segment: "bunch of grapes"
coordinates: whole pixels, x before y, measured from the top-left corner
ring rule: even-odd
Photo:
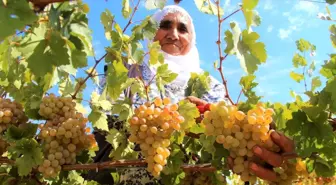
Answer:
[[[155,177],[158,177],[163,169],[163,166],[166,165],[168,156],[171,154],[168,148],[170,144],[170,138],[174,131],[180,129],[180,125],[185,119],[178,113],[178,104],[171,104],[170,100],[169,98],[159,99],[161,98],[156,98],[153,103],[147,102],[135,109],[135,113],[129,121],[130,125],[130,134],[129,140],[136,143],[140,145],[140,148],[145,159],[148,164],[147,170]]]
[[[279,147],[272,142],[269,131],[270,125],[274,111],[271,109],[266,109],[260,104],[255,108],[247,112],[247,116],[244,112],[238,110],[236,106],[228,105],[223,101],[216,104],[211,104],[210,111],[206,111],[204,114],[204,118],[202,122],[205,126],[205,134],[209,136],[216,136],[216,143],[222,144],[224,148],[230,150],[230,155],[233,159],[233,172],[240,175],[242,181],[250,181],[252,184],[256,182],[256,178],[249,170],[249,161],[253,161],[257,160],[253,155],[252,148],[257,144],[273,151],[279,151]]]
[[[76,156],[83,150],[95,145],[95,141],[93,135],[85,134],[90,130],[86,126],[87,120],[81,113],[75,112],[73,108],[74,106],[72,102],[67,98],[59,98],[53,95],[44,98],[39,112],[44,116],[52,120],[47,120],[46,124],[42,126],[39,136],[43,145],[45,158],[43,162],[38,168],[39,172],[43,173],[44,177],[49,177],[53,178],[56,177],[61,169],[61,165],[68,164],[76,164]],[[71,111],[69,113],[65,110]]]
[[[53,94],[48,95],[50,96],[45,96],[42,101],[40,105],[39,114],[47,119],[49,119],[55,121],[56,123],[61,122],[67,120],[65,119],[74,118],[76,115],[76,111],[75,106],[76,108],[76,103],[72,101],[72,98],[68,97],[57,97]]]
[[[9,100],[11,99],[6,99],[0,98],[0,133],[1,133],[7,128],[9,124],[12,124],[17,126],[22,123],[26,123],[28,120],[28,118],[24,113],[22,105],[17,102],[13,101]]]
[[[210,175],[210,173],[198,172],[187,172],[183,180],[181,181],[181,185],[215,185],[215,184],[212,179]],[[224,176],[218,175],[216,177],[218,181],[219,181],[223,184],[226,184],[226,180],[225,180]]]

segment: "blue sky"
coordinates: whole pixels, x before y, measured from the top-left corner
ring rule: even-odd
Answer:
[[[296,51],[295,40],[303,38],[316,45],[317,51],[314,57],[307,55],[310,61],[314,60],[318,66],[322,64],[324,60],[328,59],[328,54],[334,51],[330,43],[328,27],[332,22],[320,20],[317,16],[318,13],[326,13],[325,8],[326,4],[295,0],[259,0],[259,4],[256,9],[259,13],[262,19],[260,27],[253,28],[260,36],[260,40],[265,43],[268,56],[267,63],[261,66],[256,74],[259,85],[256,90],[258,95],[263,96],[265,101],[278,102],[287,102],[293,100],[288,91],[292,89],[297,93],[301,93],[305,90],[303,83],[299,84],[290,79],[289,73],[292,69],[292,58]],[[197,35],[197,46],[199,50],[201,61],[201,67],[209,72],[220,81],[220,75],[213,67],[213,62],[218,59],[218,49],[215,43],[217,36],[217,17],[204,14],[198,11],[193,0],[184,0],[179,4],[188,11],[193,18]],[[89,25],[93,32],[93,45],[97,59],[104,54],[104,47],[109,46],[111,41],[106,40],[103,27],[100,21],[100,15],[105,9],[109,9],[116,18],[117,21],[123,28],[127,22],[121,15],[121,0],[110,0],[106,1],[102,0],[84,0],[90,5],[89,21]],[[228,86],[230,94],[235,101],[240,91],[239,82],[240,78],[244,73],[240,66],[239,61],[235,56],[230,56],[224,62],[224,74],[228,81]],[[242,1],[232,0],[222,0],[222,6],[227,15],[239,8],[238,4]],[[223,23],[223,31],[229,28],[229,21],[237,21],[243,30],[246,25],[241,11]],[[134,19],[136,21],[142,20],[145,16],[150,15],[155,11],[147,11],[142,3]],[[85,91],[84,99],[90,99],[90,95],[95,86],[90,83]],[[98,71],[101,73],[103,69],[103,63],[98,66]],[[88,62],[92,67],[93,61],[91,57]],[[309,88],[312,79],[307,79]],[[168,0],[168,4],[172,4],[174,0]],[[138,0],[133,0],[135,4]]]

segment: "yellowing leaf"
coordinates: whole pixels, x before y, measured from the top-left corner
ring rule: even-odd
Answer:
[[[307,64],[307,63],[306,59],[302,56],[300,54],[296,53],[293,57],[292,62],[293,62],[293,66],[297,68],[300,66],[306,66]]]
[[[132,11],[132,8],[130,7],[129,0],[122,0],[122,14],[124,18],[128,18],[130,15]]]
[[[220,7],[219,6],[219,11],[217,5],[211,1],[207,0],[194,0],[195,3],[198,9],[202,12],[207,14],[218,15],[218,10],[221,17],[224,13],[223,9]]]
[[[146,9],[150,10],[160,8],[158,9],[162,9],[165,5],[167,1],[168,0],[145,0],[145,5]]]
[[[300,81],[304,79],[304,76],[301,74],[296,73],[292,71],[290,73],[290,77],[294,80],[299,83]]]

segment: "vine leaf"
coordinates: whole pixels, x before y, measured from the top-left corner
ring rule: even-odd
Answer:
[[[6,141],[10,142],[14,142],[20,140],[24,138],[33,138],[35,135],[37,131],[38,125],[36,124],[32,124],[28,123],[30,124],[25,124],[19,127],[17,127],[13,125],[10,126],[7,130],[4,137]]]
[[[296,68],[298,68],[300,66],[306,66],[307,64],[307,63],[306,59],[302,56],[300,54],[296,53],[293,57],[292,62],[293,62],[293,66]]]
[[[130,7],[129,0],[122,0],[122,14],[124,18],[128,18],[130,15],[132,11],[132,8]]]
[[[299,74],[295,72],[291,71],[290,73],[290,77],[294,80],[299,83],[304,79],[304,76],[301,74]]]
[[[161,47],[159,43],[160,42],[155,42],[149,45],[149,54],[150,56],[149,61],[150,65],[154,65],[158,63],[163,64],[164,58],[161,52],[160,51]]]
[[[163,92],[164,92],[164,85],[168,84],[173,81],[175,80],[178,75],[179,74],[175,73],[168,69],[168,64],[161,64],[157,69],[156,80],[156,84],[159,90]]]
[[[242,4],[242,8],[246,22],[247,28],[249,28],[252,24],[252,23],[257,25],[258,23],[258,18],[256,17],[257,13],[254,11],[253,10],[257,5],[259,0],[243,0]]]
[[[296,43],[297,49],[301,52],[312,50],[315,50],[315,46],[313,45],[308,41],[301,38],[302,39],[297,40]]]
[[[183,130],[187,130],[195,125],[196,125],[196,117],[197,119],[200,115],[200,114],[195,104],[191,103],[187,100],[183,100],[179,102],[179,106],[178,111],[180,114],[180,115],[184,117],[184,121],[185,122],[181,123],[181,129]]]
[[[313,78],[311,84],[311,91],[315,91],[314,90],[322,85],[321,81],[319,77],[320,76],[317,76]]]
[[[38,17],[30,7],[28,1],[22,0],[12,0],[5,3],[4,1],[0,1],[0,13],[1,11],[0,18],[0,28],[1,26],[0,35],[0,41],[1,41],[6,37],[15,33],[16,30],[23,30],[26,25],[31,24],[36,21],[37,21]]]
[[[216,149],[214,145],[216,139],[215,136],[207,136],[203,134],[200,137],[200,141],[202,144],[205,151],[211,153],[209,154],[214,154],[216,151]]]
[[[86,53],[82,51],[77,50],[73,50],[71,54],[71,58],[72,64],[74,68],[82,68],[87,66],[88,65],[87,62]]]
[[[103,24],[105,32],[105,35],[106,39],[110,40],[111,38],[111,34],[112,28],[114,21],[114,17],[108,9],[105,10],[105,11],[101,13],[100,19],[102,24]]]
[[[202,12],[206,14],[217,15],[218,15],[218,10],[221,17],[224,13],[223,9],[219,7],[219,11],[217,5],[211,1],[205,0],[194,0],[195,3],[198,9]]]
[[[21,156],[17,158],[16,157],[15,164],[16,164],[18,168],[18,172],[20,176],[25,176],[29,174],[31,172],[32,168],[36,167],[42,163],[43,158],[43,154],[39,145],[35,139],[32,139],[24,138],[18,141],[17,141],[15,146],[13,145],[8,148],[8,153],[9,151],[12,155]]]
[[[131,103],[129,99],[124,99],[126,100],[117,100],[115,104],[112,108],[112,114],[116,114],[120,116],[117,118],[121,121],[127,120],[131,117],[133,112],[132,111]]]
[[[94,106],[94,109],[98,109],[101,108],[106,111],[111,110],[112,106],[112,105],[109,101],[104,98],[101,98],[104,96],[99,96],[99,95],[96,91],[92,92],[91,97],[91,104],[93,108]]]
[[[145,3],[145,7],[147,10],[158,9],[156,8],[162,9],[165,5],[167,1],[168,0],[146,0]]]
[[[106,141],[110,143],[111,144],[113,148],[109,156],[111,158],[115,160],[126,159],[132,159],[136,158],[137,154],[132,148],[133,148],[133,144],[127,141],[127,138],[125,134],[113,128],[109,131],[109,135],[106,136]]]
[[[128,76],[128,69],[124,66],[123,62],[119,61],[114,61],[113,63],[108,66],[107,77],[107,90],[112,100],[114,100],[118,98],[122,92],[123,90],[121,87],[122,84],[126,82],[127,82]]]
[[[211,80],[208,72],[200,73],[202,74],[194,73],[192,72],[189,81],[188,79],[187,87],[185,90],[185,96],[194,96],[200,98],[207,92],[210,90],[210,82]]]
[[[108,127],[107,117],[105,112],[95,109],[94,108],[90,114],[89,114],[88,118],[91,123],[92,123],[93,127],[95,127],[102,130],[107,131],[109,130]]]

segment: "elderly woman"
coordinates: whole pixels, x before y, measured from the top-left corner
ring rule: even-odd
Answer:
[[[159,25],[154,41],[159,41],[164,56],[164,62],[167,63],[170,69],[179,75],[172,83],[165,86],[165,96],[170,98],[175,102],[188,98],[192,103],[201,104],[216,102],[224,100],[225,90],[223,85],[211,76],[210,91],[206,93],[199,99],[195,97],[185,97],[185,91],[191,72],[202,72],[199,59],[198,52],[196,45],[196,35],[192,19],[188,13],[182,8],[176,5],[173,5],[165,7],[154,14],[153,18]],[[129,185],[138,184],[144,185],[155,184],[152,178],[147,172],[145,168],[138,168],[134,167],[126,170],[121,170],[120,184],[125,184]],[[255,155],[266,161],[273,166],[279,166],[283,160],[280,154],[273,153],[261,147],[255,147]],[[95,132],[98,143],[100,149],[94,162],[107,161],[110,152],[112,148],[105,140],[105,136]],[[292,152],[294,147],[293,143],[287,138],[279,133],[273,132],[272,137],[275,143],[279,145],[283,152]],[[251,164],[250,169],[258,176],[267,180],[275,180],[276,177],[274,172],[256,164]],[[142,74],[137,74],[132,66],[129,66],[129,76],[141,75],[145,81],[149,81],[156,72],[145,63],[139,67]],[[102,175],[100,183],[105,184],[114,184],[109,171],[104,175],[104,171],[97,174],[93,172],[90,176],[95,175],[97,176]],[[152,97],[162,96],[155,86],[154,82],[149,96]],[[142,102],[141,98],[136,98],[135,101]],[[112,125],[116,126],[115,121]],[[114,118],[110,116],[111,120]]]

